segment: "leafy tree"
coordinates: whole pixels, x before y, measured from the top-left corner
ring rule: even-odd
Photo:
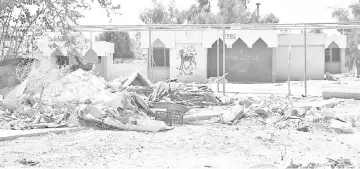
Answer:
[[[219,13],[215,14],[211,12],[211,0],[197,0],[197,3],[192,5],[187,9],[181,12],[177,9],[176,9],[174,0],[170,1],[170,2],[167,8],[160,2],[153,0],[153,6],[144,10],[144,12],[140,14],[139,18],[146,24],[181,24],[185,22],[192,24],[215,24],[222,23],[226,24],[239,23],[256,23],[256,11],[252,12],[246,9],[249,2],[249,0],[219,0],[217,5],[219,8]],[[260,23],[278,23],[279,19],[272,12],[260,18]]]
[[[80,11],[91,9],[92,4],[96,3],[106,10],[108,16],[110,19],[110,14],[119,14],[120,5],[114,5],[111,0],[37,0],[0,0],[0,25],[2,25],[0,31],[0,60],[4,59],[5,49],[9,48],[14,50],[16,55],[29,53],[32,50],[29,48],[37,48],[35,41],[41,38],[47,30],[55,31],[57,27],[65,38],[68,33],[74,31],[71,25],[78,24],[78,20],[83,17]]]
[[[355,59],[356,59],[360,58],[360,56],[357,56],[358,50],[357,48],[360,43],[360,31],[357,29],[339,29],[341,30],[337,30],[342,34],[343,34],[347,35],[347,47],[348,47],[346,51],[346,66],[351,69],[353,65]],[[336,8],[332,13],[332,17],[336,19],[339,22],[341,22],[360,21],[360,3],[356,3],[348,7],[349,9],[340,8]],[[350,14],[351,12],[352,16]]]
[[[147,8],[141,13],[139,17],[144,23],[149,24],[160,24],[167,23],[168,19],[168,14],[165,7],[162,3],[157,1],[158,0],[154,0],[152,1],[153,5],[151,8]]]
[[[134,53],[131,50],[131,39],[128,32],[105,32],[103,33],[102,33],[98,36],[96,38],[97,41],[104,41],[114,43],[115,49],[114,58],[132,58],[134,57]]]
[[[217,5],[219,8],[219,15],[220,15],[222,19],[222,23],[226,24],[237,23],[249,23],[252,17],[250,16],[252,16],[251,12],[247,11],[246,8],[246,1],[240,0],[219,0]]]
[[[279,18],[277,17],[272,13],[268,14],[264,15],[266,16],[260,18],[260,23],[279,23]]]
[[[135,35],[135,37],[131,39],[131,49],[134,53],[134,56],[137,58],[142,57],[141,42],[141,36],[140,32],[137,32]]]
[[[194,24],[214,24],[219,23],[220,18],[216,15],[211,12],[211,5],[210,0],[197,0],[197,3],[199,4],[194,4],[187,10],[183,11],[183,16],[187,22],[187,23]]]
[[[222,23],[226,24],[239,23],[247,24],[252,23],[256,23],[257,21],[257,17],[256,10],[252,12],[246,9],[249,2],[249,0],[219,0],[218,3],[219,10],[219,14],[222,19]],[[259,23],[279,23],[279,18],[278,18],[272,13],[261,16],[260,15]]]

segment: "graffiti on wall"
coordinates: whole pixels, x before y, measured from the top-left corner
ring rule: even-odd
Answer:
[[[177,76],[186,75],[193,75],[193,72],[196,68],[196,58],[197,52],[195,48],[195,46],[183,46],[183,48],[178,51],[180,61],[180,66],[176,68],[179,70],[179,75]]]
[[[250,54],[246,52],[241,49],[242,50],[238,50],[231,52],[229,52],[229,56],[228,56],[231,61],[231,65],[229,65],[229,70],[234,73],[241,73],[252,72],[254,68],[254,64],[259,63],[265,63],[265,61],[260,59],[260,58],[257,54],[253,55]]]

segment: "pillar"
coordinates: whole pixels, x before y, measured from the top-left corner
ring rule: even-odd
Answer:
[[[276,83],[276,48],[272,48],[272,82],[275,83]]]
[[[347,69],[345,65],[346,60],[345,57],[345,49],[343,48],[340,49],[341,55],[340,61],[341,65],[341,73],[346,73],[347,71]]]

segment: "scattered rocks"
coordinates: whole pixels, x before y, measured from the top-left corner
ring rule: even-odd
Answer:
[[[310,131],[309,127],[310,129],[310,126],[303,126],[301,127],[296,129],[297,131],[308,132]]]
[[[22,159],[17,161],[17,162],[26,166],[34,166],[40,163],[41,162],[37,162],[24,158]]]

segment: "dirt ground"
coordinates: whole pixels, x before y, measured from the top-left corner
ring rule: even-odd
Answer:
[[[243,119],[238,125],[228,125],[203,121],[202,124],[178,126],[174,129],[166,132],[154,133],[149,133],[126,131],[116,131],[88,129],[83,131],[58,134],[51,134],[43,136],[26,138],[0,142],[0,168],[130,168],[160,168],[198,169],[202,168],[237,169],[247,168],[259,164],[274,164],[280,168],[286,168],[292,160],[295,164],[309,165],[309,163],[320,164],[327,164],[330,158],[336,161],[340,158],[348,159],[359,168],[360,162],[360,135],[359,131],[360,121],[360,101],[349,101],[334,109],[337,117],[348,121],[350,116],[356,120],[356,132],[352,134],[339,134],[326,129],[307,132],[298,131],[293,128],[278,129],[271,125],[255,124],[251,120]],[[262,88],[270,93],[283,94],[287,92],[286,84],[279,85],[275,84],[258,86],[254,85],[228,85],[230,92],[258,91]],[[321,91],[323,84],[313,81],[309,92],[311,96],[317,96]],[[292,92],[299,96],[303,93],[303,87],[300,83],[294,83]]]
[[[289,164],[292,158],[294,163],[306,164],[310,162],[317,163],[327,163],[327,158],[336,159],[340,157],[349,159],[354,163],[360,152],[360,133],[341,135],[334,133],[316,131],[307,133],[294,130],[281,130],[263,126],[231,126],[219,124],[209,125],[184,125],[167,132],[155,133],[144,133],[124,131],[101,131],[92,129],[76,132],[27,138],[21,138],[16,140],[0,142],[0,168],[22,168],[27,167],[18,161],[25,159],[39,163],[31,168],[193,168],[246,168],[257,164],[270,163],[282,166]]]

